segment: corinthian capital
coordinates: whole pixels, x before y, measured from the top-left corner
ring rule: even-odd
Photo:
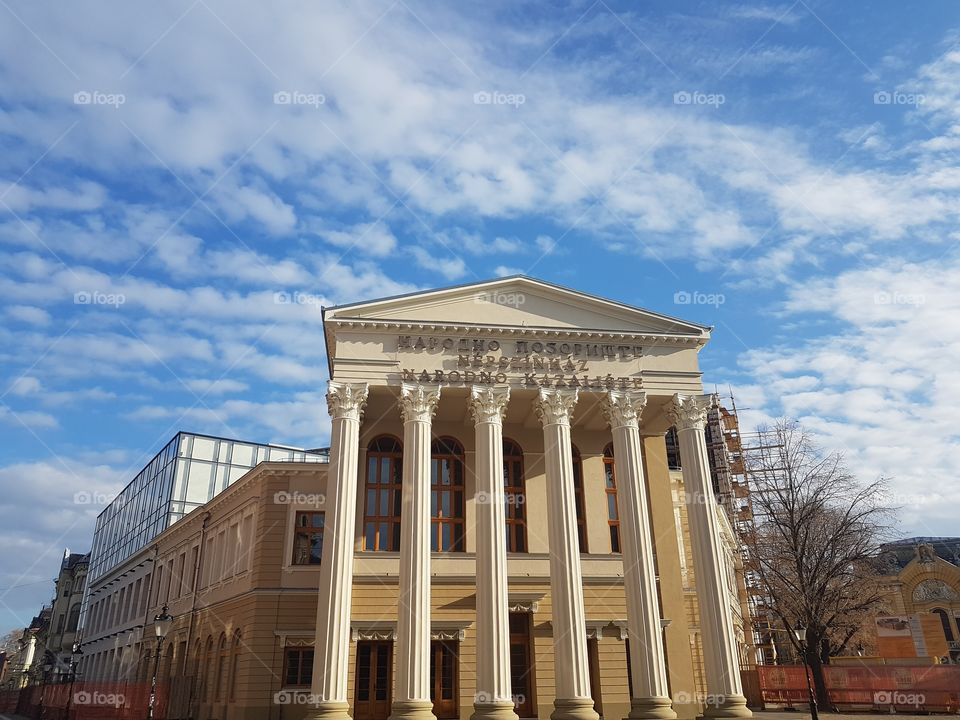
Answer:
[[[440,386],[425,386],[418,383],[403,383],[401,386],[399,404],[403,421],[408,422],[414,421],[427,422],[431,421],[439,403],[440,395]]]
[[[469,400],[469,409],[476,423],[493,423],[502,424],[505,414],[510,395],[509,387],[495,388],[473,385],[471,389],[471,394]]]
[[[703,429],[706,422],[706,416],[711,404],[711,398],[707,396],[688,396],[675,394],[672,401],[667,407],[667,413],[669,418],[678,431],[689,429]]]
[[[326,396],[329,414],[333,418],[343,418],[360,421],[368,396],[368,385],[364,383],[353,384],[330,381],[328,385],[328,391]]]
[[[638,428],[640,416],[646,404],[646,393],[630,391],[609,391],[601,399],[601,412],[612,430],[621,427]]]
[[[569,425],[571,421],[574,407],[578,399],[578,389],[552,389],[540,388],[538,397],[534,401],[534,410],[543,425],[558,424]]]

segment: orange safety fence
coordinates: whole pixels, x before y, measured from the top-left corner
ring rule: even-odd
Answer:
[[[831,704],[841,708],[849,706],[866,707],[887,712],[892,710],[922,712],[927,711],[960,712],[960,665],[937,665],[921,667],[864,666],[824,667],[824,678]],[[805,705],[808,701],[807,680],[803,666],[757,666],[762,699],[764,703],[788,705]]]
[[[139,720],[146,717],[150,695],[150,684],[139,682],[78,682],[72,683],[35,685],[16,690],[0,692],[0,707],[2,711],[21,715],[38,720]],[[154,704],[154,717],[160,720],[166,717],[169,688],[166,683],[158,683]]]

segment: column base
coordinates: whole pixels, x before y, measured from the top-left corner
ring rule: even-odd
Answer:
[[[707,707],[701,717],[711,720],[716,720],[728,718],[749,718],[753,717],[753,713],[747,706],[747,702],[745,697],[741,695],[724,696],[723,702]]]
[[[646,698],[631,698],[631,709],[626,720],[673,720],[678,717],[676,713],[672,708],[672,702],[670,698],[666,697],[650,697]]]
[[[428,700],[405,700],[403,701],[394,701],[392,705],[391,712],[388,720],[436,720],[433,711],[433,703]]]
[[[492,702],[474,702],[474,711],[471,716],[471,720],[518,720],[518,716],[514,709],[514,703],[511,701]]]
[[[322,701],[310,707],[306,715],[307,720],[352,720],[349,712],[350,706],[348,702],[338,701]]]
[[[599,720],[599,716],[594,709],[594,701],[590,698],[583,698],[561,699],[554,699],[554,710],[550,716],[551,720]]]

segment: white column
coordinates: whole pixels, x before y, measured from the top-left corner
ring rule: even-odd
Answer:
[[[310,715],[314,718],[349,720],[349,704],[347,699],[355,524],[359,445],[359,427],[368,392],[368,385],[331,382],[328,387],[327,402],[332,421],[330,456],[325,506],[325,528],[320,573],[312,689],[316,702]]]
[[[667,412],[678,433],[681,461],[698,599],[707,693],[711,701],[705,708],[704,715],[711,718],[751,717],[742,689],[727,577],[725,570],[725,558],[717,517],[704,429],[711,398],[703,396],[684,396],[677,394],[667,408]]]
[[[477,691],[474,703],[474,720],[516,720],[511,684],[508,585],[506,542],[505,499],[503,473],[503,445],[502,424],[510,394],[509,387],[497,388],[472,386],[469,407],[475,422],[476,525],[477,529],[476,565],[477,651],[476,659]]]
[[[399,585],[400,590],[396,658],[397,675],[391,717],[395,720],[414,718],[433,718],[429,681],[430,676],[431,612],[430,603],[431,509],[431,422],[440,398],[440,387],[403,383],[400,393],[400,408],[404,426],[403,467]]]
[[[676,717],[669,696],[653,555],[654,550],[649,519],[649,509],[643,469],[639,431],[639,418],[646,403],[646,393],[629,391],[610,391],[601,399],[601,409],[612,431],[618,498],[620,505],[620,524],[633,689],[629,718],[669,720]]]
[[[534,409],[543,426],[548,512],[548,530],[556,692],[551,720],[597,720],[599,715],[594,710],[590,690],[586,631],[577,525],[570,430],[572,412],[578,398],[577,390],[541,389],[534,403]]]

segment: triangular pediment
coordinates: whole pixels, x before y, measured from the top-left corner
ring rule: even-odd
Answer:
[[[690,322],[583,293],[524,276],[514,276],[500,279],[329,308],[325,313],[325,320],[379,321],[405,323],[476,325],[496,327],[538,328],[609,333],[676,335],[706,339],[709,335],[709,328]]]

